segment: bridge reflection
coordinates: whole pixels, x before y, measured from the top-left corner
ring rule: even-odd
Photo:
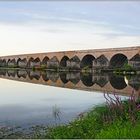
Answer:
[[[94,73],[95,74],[90,73],[70,72],[67,73],[63,72],[45,71],[35,71],[20,69],[0,69],[0,78],[10,79],[13,80],[26,82],[38,84],[48,85],[52,86],[63,87],[67,88],[84,90],[93,91],[97,91],[106,92],[104,91],[110,92],[114,92],[121,95],[129,96],[132,93],[133,89],[137,95],[140,90],[140,76],[134,76],[128,77],[120,76],[116,76],[112,74],[106,74],[106,73],[98,75]]]

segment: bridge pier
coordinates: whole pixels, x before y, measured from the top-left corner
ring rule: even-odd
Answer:
[[[49,60],[48,60],[47,64],[47,68],[52,69],[58,69],[59,67],[59,62],[57,58],[58,57],[54,57],[52,58]]]
[[[128,63],[134,68],[136,69],[140,69],[140,54],[136,54],[135,56],[130,59]]]

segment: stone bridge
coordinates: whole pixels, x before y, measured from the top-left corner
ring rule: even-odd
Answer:
[[[108,68],[112,69],[113,68],[119,68],[128,63],[132,66],[137,69],[140,69],[140,46],[136,46],[138,47],[115,48],[104,49],[84,50],[71,51],[53,52],[44,53],[26,54],[7,56],[1,56],[0,59],[0,67],[13,67],[26,68],[41,67],[51,69],[55,68],[64,69],[76,69],[90,68],[94,69],[99,68],[99,69]]]

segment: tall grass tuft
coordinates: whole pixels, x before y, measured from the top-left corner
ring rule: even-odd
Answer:
[[[140,110],[140,102],[139,97],[135,96],[134,91],[132,91],[132,93],[128,100],[126,101],[121,100],[121,97],[120,97],[114,93],[112,98],[109,94],[110,93],[104,93],[104,97],[106,100],[107,106],[106,111],[102,113],[102,118],[104,123],[112,123],[117,120],[128,121],[130,121],[134,126],[135,124],[138,116],[139,116],[138,114]]]

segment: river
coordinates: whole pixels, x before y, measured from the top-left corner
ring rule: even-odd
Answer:
[[[0,83],[1,87],[0,98],[0,126],[10,127],[17,126],[24,128],[33,126],[38,125],[47,125],[49,126],[54,125],[65,124],[77,118],[80,113],[88,111],[91,107],[105,103],[104,92],[108,92],[112,94],[115,93],[122,97],[124,99],[126,98],[134,91],[137,96],[140,86],[140,76],[117,76],[110,74],[96,74],[88,73],[90,74],[84,73],[74,72],[69,73],[47,72],[34,71],[28,70],[29,71],[23,70],[17,70],[11,69],[7,70],[1,69],[0,72]]]

